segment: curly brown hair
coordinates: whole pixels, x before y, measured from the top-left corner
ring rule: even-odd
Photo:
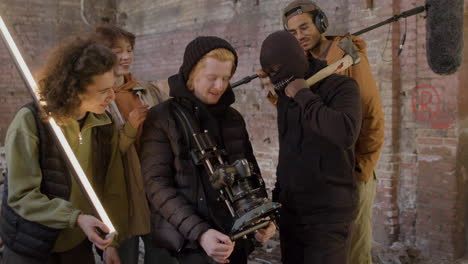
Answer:
[[[136,38],[134,34],[112,24],[102,24],[104,25],[97,26],[95,30],[95,34],[94,36],[98,42],[99,42],[105,45],[110,48],[116,43],[118,39],[123,38],[127,40],[130,44],[133,50],[135,43],[135,38]]]
[[[103,74],[113,69],[117,61],[115,54],[108,48],[92,39],[89,35],[83,35],[69,38],[61,42],[49,55],[45,65],[42,68],[37,75],[40,101],[46,103],[42,107],[44,111],[60,122],[72,117],[80,106],[81,102],[78,95],[84,93],[88,85],[92,84],[94,76]]]

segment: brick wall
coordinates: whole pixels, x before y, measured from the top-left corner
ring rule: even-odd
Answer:
[[[405,223],[405,232],[400,234],[400,238],[405,238],[422,251],[423,255],[428,255],[438,258],[446,258],[451,259],[463,256],[465,244],[464,237],[465,228],[464,223],[465,208],[461,207],[464,185],[456,171],[457,149],[459,145],[457,114],[458,110],[457,97],[459,92],[461,72],[450,76],[440,76],[433,73],[428,67],[425,46],[426,33],[425,20],[420,16],[415,19],[415,38],[410,44],[416,52],[408,60],[407,64],[411,66],[411,61],[416,62],[412,70],[402,70],[402,118],[402,139],[405,141],[401,152],[402,162],[405,166],[405,175],[400,175],[400,179],[404,180],[399,187],[401,195],[399,201],[401,205],[407,203],[403,194],[408,191],[414,194],[411,206],[401,207],[400,227]],[[414,1],[422,5],[425,1]],[[406,190],[407,186],[411,186],[411,190]],[[407,161],[402,157],[408,157]]]
[[[225,38],[230,41],[239,52],[239,66],[233,80],[252,74],[259,66],[258,58],[261,43],[270,32],[282,29],[280,13],[289,0],[275,1],[166,1],[160,4],[141,1],[137,8],[131,2],[120,2],[119,11],[126,13],[127,20],[118,22],[126,25],[129,30],[137,33],[136,54],[134,72],[142,79],[164,78],[176,72],[181,63],[182,56],[185,45],[198,35],[214,34]],[[392,60],[392,30],[387,26],[361,36],[368,42],[368,54],[381,91],[387,123],[386,130],[386,144],[382,156],[383,163],[379,166],[380,187],[376,204],[376,235],[379,241],[389,244],[397,238],[396,232],[398,220],[394,182],[397,177],[399,153],[394,147],[399,145],[398,133],[399,115],[392,115],[399,107],[393,98],[398,92],[393,89]],[[235,105],[245,117],[256,154],[269,187],[273,185],[278,151],[275,109],[264,98],[265,92],[260,87],[258,79],[236,90],[237,101]],[[392,2],[387,1],[382,4],[376,4],[374,9],[365,9],[365,3],[360,1],[317,1],[329,16],[330,24],[329,34],[341,34],[347,32],[354,32],[368,25],[378,22],[383,17],[392,16]]]
[[[397,241],[402,241],[408,246],[420,249],[423,255],[441,258],[455,258],[462,255],[464,244],[464,202],[462,196],[464,185],[456,171],[457,150],[460,146],[457,129],[457,97],[461,74],[443,77],[433,74],[427,66],[425,50],[425,19],[419,15],[389,26],[385,26],[361,36],[367,42],[369,58],[380,89],[386,121],[386,140],[377,171],[379,182],[374,214],[375,241],[388,246]],[[180,65],[184,46],[196,36],[210,34],[221,36],[230,41],[240,53],[239,67],[233,81],[252,73],[258,66],[259,46],[268,33],[281,29],[280,11],[289,1],[285,0],[259,1],[219,1],[200,0],[191,2],[179,1],[166,1],[160,4],[141,0],[136,7],[130,2],[120,2],[119,12],[125,12],[127,19],[119,21],[138,34],[135,73],[142,79],[164,78],[176,72]],[[263,99],[264,93],[256,80],[236,90],[237,99],[236,106],[245,116],[257,156],[270,187],[273,181],[277,156],[276,125],[274,109]],[[317,1],[328,15],[331,23],[330,34],[352,32],[424,3],[422,0],[404,1],[375,1],[372,9],[366,9],[366,1],[349,0],[345,1]],[[406,31],[406,44],[400,57],[396,56],[402,34]],[[431,115],[431,107],[438,110],[437,116]],[[432,96],[433,102],[426,101]]]
[[[466,229],[468,218],[467,214],[468,198],[467,194],[468,192],[466,179],[468,178],[467,164],[468,158],[468,104],[465,103],[468,101],[468,90],[465,88],[468,87],[468,48],[466,47],[468,42],[468,4],[465,0],[464,27],[464,41],[465,45],[463,58],[464,58],[463,64],[460,70],[460,80],[458,90],[459,90],[458,97],[458,145],[456,165],[456,172],[458,183],[459,196],[458,200],[457,209],[464,211],[465,215],[461,215],[458,219],[459,225],[465,228],[465,253],[468,247],[467,228]],[[459,239],[463,241],[463,237]]]
[[[139,1],[137,5],[127,1],[121,1],[118,9],[125,14],[119,22],[138,35],[135,51],[135,61],[134,72],[139,78],[146,79],[166,78],[177,71],[180,66],[184,49],[187,43],[199,35],[217,35],[226,39],[238,50],[239,60],[239,66],[232,80],[237,80],[247,75],[253,74],[255,70],[259,68],[259,59],[260,45],[267,35],[276,30],[282,29],[280,11],[289,2],[284,0],[260,1],[198,1],[165,1],[161,3],[154,3],[150,1]],[[259,163],[269,188],[273,186],[278,151],[276,118],[275,110],[271,104],[264,99],[266,91],[261,89],[258,80],[254,80],[250,84],[244,85],[236,89],[236,102],[235,107],[244,115]],[[341,18],[331,25],[330,32],[340,33],[349,31],[345,15],[349,11],[345,1],[323,2],[324,12],[336,14]]]
[[[85,31],[89,29],[81,18],[81,11],[80,1],[72,0],[62,0],[58,1],[48,0],[1,0],[0,5],[0,13],[30,69],[34,73],[44,61],[45,55],[53,46],[56,42],[74,33]],[[7,128],[18,108],[31,100],[29,95],[2,41],[0,41],[0,80],[0,146],[4,145],[4,140]],[[114,0],[92,1],[86,0],[84,3],[85,17],[91,25],[104,19],[115,20],[116,5]]]
[[[386,122],[384,147],[377,169],[379,179],[378,190],[374,208],[374,232],[376,242],[389,246],[396,242],[402,242],[409,247],[419,249],[424,256],[442,259],[454,259],[463,255],[467,249],[465,224],[468,220],[465,212],[468,206],[466,180],[468,173],[465,165],[468,157],[468,92],[464,91],[468,85],[467,48],[463,65],[458,73],[450,76],[439,76],[431,72],[427,65],[425,45],[426,32],[424,15],[418,15],[389,26],[385,26],[360,36],[367,42],[369,59],[380,90]],[[136,55],[133,71],[141,79],[164,79],[178,71],[186,44],[198,35],[217,35],[230,41],[239,52],[239,66],[233,80],[252,74],[259,66],[258,58],[261,43],[268,34],[282,28],[280,11],[290,0],[177,0],[155,1],[147,0],[125,1],[97,1],[97,8],[86,7],[86,16],[92,24],[105,17],[118,22],[137,34]],[[8,10],[6,20],[19,42],[29,64],[35,70],[42,62],[44,53],[55,42],[70,33],[87,29],[81,19],[79,1],[2,0],[0,10]],[[257,157],[269,187],[274,183],[278,147],[275,109],[263,98],[267,91],[261,90],[258,79],[236,89],[236,107],[245,117]],[[331,1],[319,0],[331,23],[329,34],[352,32],[385,19],[396,13],[424,4],[424,0],[411,0],[373,1],[373,8],[367,8],[368,0],[343,0]],[[0,142],[1,146],[7,126],[18,106],[28,101],[29,97],[5,50],[1,45],[0,56],[3,62],[0,67]],[[400,40],[406,30],[406,44],[400,57],[396,56]],[[468,0],[465,0],[465,24],[467,12]],[[465,25],[465,44],[467,34]]]

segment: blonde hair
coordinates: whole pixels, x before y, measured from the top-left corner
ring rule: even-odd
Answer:
[[[218,48],[213,50],[212,50],[203,56],[197,63],[193,68],[189,75],[188,81],[187,81],[186,85],[188,89],[188,90],[193,91],[193,81],[194,77],[199,71],[205,67],[205,62],[207,58],[212,58],[223,62],[227,61],[231,61],[233,63],[231,73],[231,77],[234,73],[236,68],[235,64],[235,56],[232,52],[227,49],[223,48]]]

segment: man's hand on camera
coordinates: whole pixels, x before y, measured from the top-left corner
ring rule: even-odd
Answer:
[[[270,239],[276,232],[276,226],[273,222],[269,222],[268,226],[265,228],[257,230],[257,231],[255,234],[255,238],[258,242],[263,243],[264,243]]]
[[[113,240],[113,236],[107,239],[102,239],[99,229],[105,233],[109,233],[108,227],[102,222],[95,217],[90,215],[80,214],[77,219],[77,224],[83,231],[89,240],[96,245],[99,249],[103,250],[110,245]]]
[[[198,238],[198,241],[208,256],[214,260],[219,263],[229,263],[228,257],[229,257],[234,249],[235,244],[228,236],[217,231],[213,229],[209,229]]]

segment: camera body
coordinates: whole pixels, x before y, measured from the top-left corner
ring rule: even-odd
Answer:
[[[276,220],[281,204],[269,200],[264,182],[260,175],[256,173],[256,168],[246,159],[238,159],[229,164],[223,161],[223,156],[227,156],[226,151],[218,148],[216,143],[207,130],[201,131],[199,125],[192,116],[190,112],[179,103],[175,101],[173,110],[176,118],[182,130],[183,135],[190,148],[190,155],[195,165],[203,165],[208,175],[210,183],[214,189],[218,191],[218,199],[224,202],[230,213],[233,220],[233,224],[229,235],[232,241],[238,239],[267,226],[272,221]]]
[[[208,133],[208,130],[201,133],[194,133],[193,138],[198,148],[192,150],[192,157],[195,163],[204,165],[208,173],[210,182],[213,188],[219,191],[219,198],[224,201],[232,216],[234,221],[230,234],[231,239],[235,240],[268,225],[269,222],[278,215],[278,211],[281,206],[279,203],[272,202],[268,197],[263,179],[256,173],[253,165],[246,159],[240,159],[236,160],[230,164],[224,163],[222,156],[226,154],[224,150],[218,149]]]

